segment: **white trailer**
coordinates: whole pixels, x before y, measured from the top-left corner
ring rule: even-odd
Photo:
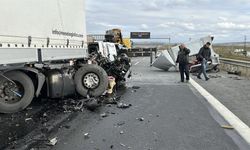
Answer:
[[[0,0],[0,16],[2,19],[0,26],[0,112],[7,113],[15,112],[26,108],[35,96],[40,96],[43,90],[46,96],[52,98],[59,98],[71,95],[77,93],[83,96],[91,95],[92,96],[99,96],[106,90],[108,82],[106,72],[99,66],[86,64],[88,55],[87,48],[87,40],[85,14],[85,0]]]

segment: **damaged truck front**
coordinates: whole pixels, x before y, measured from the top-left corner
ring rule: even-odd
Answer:
[[[74,0],[73,4],[71,0],[57,1],[59,0],[11,0],[0,0],[0,16],[5,19],[0,25],[0,113],[12,113],[22,110],[28,106],[35,97],[42,96],[49,98],[61,98],[72,95],[78,94],[85,97],[90,96],[99,96],[104,93],[108,86],[108,76],[104,69],[94,64],[88,64],[88,57],[85,16],[85,0]]]
[[[129,57],[127,56],[127,52],[128,50],[123,45],[116,43],[98,41],[100,42],[93,42],[88,44],[88,52],[90,55],[91,60],[93,61],[100,66],[107,72],[108,76],[110,76],[114,77],[116,82],[117,86],[122,85],[125,83],[126,79],[130,77],[131,75],[131,71],[130,69],[131,65],[131,61]]]

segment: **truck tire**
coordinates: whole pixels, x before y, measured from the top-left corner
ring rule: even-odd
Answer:
[[[18,71],[13,71],[3,74],[9,79],[7,79],[1,76],[0,77],[0,112],[3,113],[12,113],[20,111],[26,108],[31,102],[34,96],[35,89],[32,80],[27,75],[22,72]],[[11,81],[7,80],[10,79]]]
[[[74,79],[76,86],[76,91],[81,95],[85,97],[90,96],[96,97],[100,96],[104,93],[108,86],[108,76],[105,70],[99,66],[91,64],[85,64],[87,65],[83,65],[76,73]]]

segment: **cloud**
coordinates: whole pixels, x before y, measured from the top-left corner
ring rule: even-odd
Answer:
[[[146,24],[141,24],[141,29],[143,30],[145,30],[149,29],[148,25]]]
[[[116,24],[110,24],[102,22],[98,22],[94,24],[98,25],[109,28],[122,28],[125,26]]]
[[[228,21],[228,18],[220,16],[219,18],[218,16],[218,20],[221,21]]]
[[[250,29],[250,24],[238,24],[231,22],[219,22],[221,23],[217,23],[217,26],[222,29],[233,30],[246,30]]]
[[[105,0],[105,2],[98,0],[95,1],[91,0],[86,0],[87,20],[87,31],[90,33],[103,33],[107,30],[113,28],[121,28],[124,36],[129,36],[129,33],[133,31],[150,31],[153,37],[161,37],[172,36],[174,42],[182,41],[189,38],[196,39],[209,34],[218,36],[218,41],[225,41],[234,39],[238,40],[243,34],[250,35],[250,17],[249,13],[250,5],[250,0],[229,1],[227,0],[125,0]],[[233,38],[237,36],[237,38]]]
[[[167,28],[177,28],[185,30],[195,30],[195,28],[196,28],[194,24],[189,22],[183,22],[179,21],[181,22],[168,22],[157,25],[160,27]]]

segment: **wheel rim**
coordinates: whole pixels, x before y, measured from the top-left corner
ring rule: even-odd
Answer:
[[[98,76],[99,75],[97,75],[94,73],[87,73],[83,78],[83,84],[86,88],[90,89],[94,89],[98,87],[100,80]]]
[[[15,81],[14,80],[15,84],[13,82],[7,81],[3,83],[1,87],[0,85],[0,98],[2,102],[9,104],[17,103],[18,102],[22,99],[24,92],[24,88],[21,83]]]

